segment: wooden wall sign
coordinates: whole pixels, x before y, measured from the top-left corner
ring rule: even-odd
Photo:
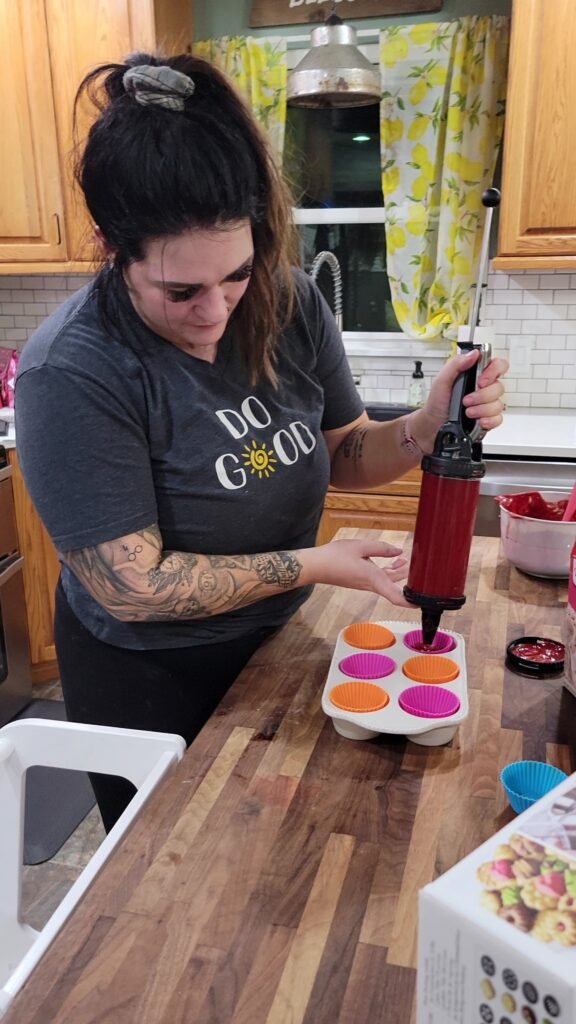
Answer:
[[[333,0],[252,0],[249,23],[250,28],[298,24],[322,23],[328,15],[332,13]],[[441,10],[443,0],[335,0],[334,11],[344,21],[356,19],[437,11]]]

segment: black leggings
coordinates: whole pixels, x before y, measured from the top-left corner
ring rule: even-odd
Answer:
[[[55,618],[55,640],[62,688],[68,720],[82,723],[180,734],[189,746],[254,652],[278,628],[263,628],[244,638],[212,645],[154,650],[135,650],[116,647],[98,640],[85,628],[72,611],[59,581],[56,593]],[[106,831],[110,830],[135,793],[135,787],[125,779],[91,773],[91,780]]]

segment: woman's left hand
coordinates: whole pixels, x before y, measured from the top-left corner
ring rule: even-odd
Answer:
[[[462,355],[455,356],[447,362],[432,383],[427,401],[420,411],[410,414],[414,421],[414,435],[425,451],[431,451],[437,431],[447,419],[453,385],[459,375],[471,368],[481,355],[477,349]],[[503,400],[504,386],[500,378],[507,372],[509,365],[505,359],[493,358],[484,369],[478,379],[475,391],[465,396],[463,402],[467,414],[470,418],[478,421],[480,426],[485,430],[493,429],[502,423],[505,404]]]

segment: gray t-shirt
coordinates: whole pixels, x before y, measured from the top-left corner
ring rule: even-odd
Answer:
[[[292,321],[278,341],[278,389],[265,382],[252,386],[230,331],[221,339],[215,364],[197,359],[159,337],[142,322],[127,299],[120,304],[121,331],[107,331],[98,306],[97,282],[84,287],[41,325],[23,349],[16,388],[16,428],[19,459],[31,497],[59,552],[95,545],[158,523],[166,550],[216,554],[246,554],[313,546],[329,480],[329,459],[321,431],[341,427],[359,416],[364,407],[352,380],[339,332],[321,294],[306,275],[296,270],[297,303]],[[93,634],[109,644],[135,649],[166,648],[229,640],[264,626],[283,625],[310,592],[302,587],[227,613],[203,619],[126,623],[111,617],[87,592],[69,568],[62,566],[62,584],[73,611]]]

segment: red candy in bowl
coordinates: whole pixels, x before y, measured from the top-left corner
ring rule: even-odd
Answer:
[[[549,578],[568,578],[570,552],[576,538],[576,520],[562,521],[568,500],[562,493],[530,491],[511,495],[498,495],[495,500],[500,504],[501,539],[504,556],[516,567],[529,574]]]
[[[561,521],[568,504],[568,499],[546,500],[540,492],[532,491],[511,495],[502,495],[495,498],[501,507],[517,516],[548,521]],[[576,521],[576,511],[570,520]]]

